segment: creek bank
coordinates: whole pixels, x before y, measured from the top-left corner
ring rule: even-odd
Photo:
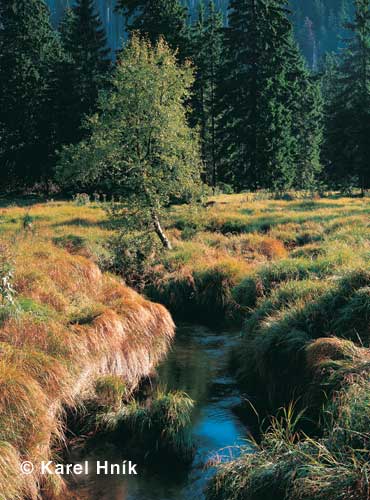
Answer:
[[[14,286],[17,291],[16,304],[3,309],[0,332],[1,352],[0,371],[1,397],[0,428],[1,458],[0,463],[0,495],[3,500],[37,499],[41,490],[42,498],[55,499],[67,499],[66,485],[60,476],[41,477],[40,462],[51,459],[56,448],[62,447],[65,434],[63,426],[65,408],[77,412],[83,408],[85,401],[95,397],[99,400],[98,382],[102,377],[111,376],[123,380],[127,391],[132,392],[142,377],[148,376],[167,352],[174,335],[174,326],[171,316],[163,306],[148,301],[110,275],[102,274],[96,265],[83,257],[70,254],[46,241],[35,237],[18,240],[15,267]],[[20,463],[26,460],[34,464],[33,474],[21,475]]]
[[[91,500],[111,499],[115,495],[120,498],[134,500],[187,500],[204,498],[204,487],[215,472],[215,467],[205,467],[211,458],[213,463],[219,459],[226,461],[239,454],[241,446],[247,446],[246,439],[249,430],[234,412],[235,406],[240,403],[241,398],[234,377],[230,375],[228,368],[230,350],[238,344],[240,335],[238,331],[217,330],[198,325],[179,325],[173,346],[166,359],[158,366],[158,375],[153,383],[169,392],[183,391],[195,402],[191,416],[191,437],[194,448],[194,457],[188,464],[163,455],[150,455],[144,456],[128,446],[127,436],[119,434],[100,436],[94,441],[90,441],[84,449],[74,449],[66,460],[78,463],[87,459],[93,461],[103,458],[115,463],[123,459],[131,459],[138,463],[139,475],[134,477],[103,477],[77,478],[76,492]],[[150,390],[146,396],[150,398]]]

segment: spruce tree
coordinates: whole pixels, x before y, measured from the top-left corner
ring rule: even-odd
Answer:
[[[352,35],[347,41],[347,45],[340,62],[336,73],[332,74],[332,97],[327,108],[326,160],[326,164],[329,177],[336,179],[339,184],[347,184],[357,178],[357,182],[362,191],[370,188],[370,170],[369,166],[370,150],[370,14],[370,0],[356,0],[355,5],[356,9],[354,21],[346,25]]]
[[[60,134],[59,139],[61,143],[69,143],[78,142],[83,134],[81,124],[85,115],[89,115],[95,111],[99,90],[104,86],[109,68],[110,62],[108,57],[109,53],[105,32],[99,16],[96,11],[94,0],[78,0],[72,9],[68,9],[62,22],[60,28],[62,42],[67,58],[60,67],[59,119],[60,125]]]
[[[184,59],[187,55],[188,47],[187,16],[187,9],[183,6],[179,0],[119,0],[118,5],[126,19],[126,25],[129,32],[136,31],[143,35],[147,36],[152,43],[156,43],[162,36],[172,49],[178,49],[180,59]]]
[[[205,164],[205,175],[207,183],[215,187],[217,183],[216,133],[218,119],[216,101],[216,95],[221,65],[223,45],[223,37],[222,33],[223,21],[222,14],[216,10],[214,2],[210,1],[206,9],[201,2],[198,11],[198,18],[192,27],[191,34],[191,54],[196,70],[196,76],[193,89],[192,108],[192,123],[200,128],[203,160]]]
[[[292,39],[291,48],[287,55],[287,61],[290,67],[290,71],[287,76],[289,84],[288,89],[288,93],[293,120],[292,125],[292,133],[295,141],[294,154],[294,183],[293,187],[302,190],[313,190],[317,185],[317,181],[320,177],[322,172],[321,153],[323,138],[323,100],[321,84],[319,77],[311,73],[308,69],[306,64],[293,40]]]
[[[317,90],[311,85],[308,74],[293,38],[293,33],[285,0],[234,0],[231,4],[229,26],[226,31],[226,60],[223,70],[224,79],[220,88],[221,111],[222,115],[219,140],[222,144],[221,152],[222,174],[225,181],[230,182],[238,189],[271,188],[277,190],[289,189],[302,182],[307,175],[302,172],[304,162],[309,162],[304,169],[318,170],[317,159],[320,138],[315,135],[321,132],[310,120],[310,130],[315,137],[307,159],[303,161],[304,150],[309,148],[309,144],[304,148],[301,141],[304,134],[304,125],[310,107],[319,96]],[[304,95],[309,90],[310,97]]]
[[[37,181],[46,182],[52,176],[53,158],[55,146],[55,129],[51,110],[53,106],[51,99],[54,94],[53,86],[55,82],[54,66],[62,56],[61,46],[49,20],[50,14],[43,0],[2,0],[0,4],[0,147],[1,181],[8,187],[15,185],[29,185]]]

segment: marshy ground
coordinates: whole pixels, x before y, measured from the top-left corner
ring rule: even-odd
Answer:
[[[141,289],[147,297],[166,306],[176,318],[209,323],[240,325],[243,332],[234,362],[239,385],[257,409],[275,415],[266,427],[258,452],[221,466],[207,492],[209,499],[241,500],[320,499],[325,500],[350,499],[368,500],[369,447],[370,285],[370,198],[329,196],[316,199],[295,198],[284,200],[263,199],[261,194],[218,195],[199,207],[175,206],[168,210],[165,225],[174,250],[152,258]],[[108,243],[116,228],[109,224],[103,204],[94,203],[78,206],[73,202],[58,202],[4,205],[0,210],[0,241],[4,263],[9,261],[15,273],[12,281],[16,306],[3,304],[1,311],[1,348],[4,355],[1,362],[2,406],[0,429],[5,458],[0,465],[0,489],[6,491],[5,500],[20,498],[35,485],[8,482],[20,457],[32,455],[36,460],[62,431],[59,422],[45,422],[46,434],[39,438],[39,421],[51,417],[44,409],[52,404],[72,404],[75,394],[70,389],[86,368],[81,364],[81,352],[91,364],[98,358],[107,365],[112,341],[124,353],[133,345],[142,353],[151,348],[154,338],[160,360],[172,334],[172,324],[160,306],[154,306],[121,284],[111,274],[113,258]],[[101,331],[123,321],[133,325],[132,334],[125,344],[114,334],[101,348]],[[134,351],[127,385],[150,370],[149,362],[142,370],[142,359]],[[56,485],[46,485],[51,490],[57,490]]]

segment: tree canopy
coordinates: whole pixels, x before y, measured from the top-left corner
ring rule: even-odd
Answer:
[[[199,184],[201,165],[197,134],[188,127],[185,106],[193,80],[193,71],[189,63],[178,66],[175,54],[161,38],[155,45],[134,35],[124,49],[111,81],[112,90],[103,93],[99,99],[98,113],[91,118],[88,124],[90,137],[76,146],[65,148],[62,155],[58,176],[64,182],[87,184],[107,181],[116,194],[121,195],[122,207],[121,211],[130,227],[155,231],[165,246],[170,245],[161,228],[159,220],[163,209],[172,199],[194,192]]]

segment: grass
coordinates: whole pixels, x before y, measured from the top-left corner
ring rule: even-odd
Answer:
[[[347,269],[360,268],[368,259],[370,250],[368,234],[370,208],[368,199],[335,197],[316,200],[266,200],[250,194],[216,196],[211,199],[212,203],[203,208],[191,209],[185,206],[172,207],[168,215],[168,230],[174,245],[174,252],[160,257],[154,265],[147,292],[149,296],[161,301],[176,315],[183,317],[197,317],[204,321],[209,316],[208,304],[212,304],[212,317],[219,321],[223,318],[230,318],[233,323],[245,316],[246,309],[256,307],[258,300],[269,295],[275,288],[289,280],[317,279],[325,280],[341,274]],[[220,267],[224,271],[220,280]]]
[[[11,283],[15,291],[14,303],[0,304],[0,444],[1,448],[0,469],[0,495],[3,500],[15,500],[19,498],[36,498],[39,487],[48,498],[67,496],[60,481],[45,481],[39,474],[39,463],[52,457],[55,448],[64,443],[63,415],[66,408],[78,409],[94,393],[97,400],[114,408],[120,399],[133,391],[142,376],[147,376],[166,352],[174,332],[172,318],[162,306],[149,302],[111,275],[102,273],[97,265],[99,258],[98,254],[88,253],[85,249],[100,246],[111,232],[104,227],[105,216],[101,208],[77,207],[70,204],[49,203],[26,207],[32,217],[32,231],[25,229],[23,223],[24,209],[19,207],[1,208],[0,219],[0,248],[10,248],[14,271]],[[20,463],[26,459],[35,464],[35,472],[26,479],[20,472]],[[72,227],[81,233],[71,240]],[[76,218],[83,220],[84,224],[75,224]]]
[[[369,487],[368,478],[370,470],[369,457],[370,436],[369,429],[369,401],[370,393],[368,376],[363,373],[346,383],[325,406],[324,414],[326,419],[323,436],[319,439],[313,439],[301,430],[305,412],[298,412],[296,406],[291,403],[285,408],[281,408],[271,419],[260,443],[253,442],[257,453],[251,454],[245,451],[237,460],[220,464],[216,474],[209,484],[206,493],[207,500],[316,500],[369,500]]]
[[[142,456],[153,461],[157,460],[159,455],[184,463],[190,462],[193,458],[194,446],[191,433],[192,413],[194,402],[187,394],[181,391],[175,391],[169,392],[157,387],[147,402],[137,402],[134,398],[114,410],[111,406],[103,408],[96,416],[95,423],[100,431],[116,432],[120,439],[133,450],[138,450]]]
[[[335,196],[306,200],[290,196],[281,201],[249,193],[211,197],[211,203],[199,207],[171,206],[164,224],[175,249],[154,257],[144,283],[147,296],[167,306],[174,315],[188,320],[240,323],[244,331],[237,355],[239,381],[256,404],[262,403],[271,413],[297,399],[297,409],[308,407],[304,416],[318,420],[309,437],[297,429],[292,440],[284,427],[284,419],[272,421],[255,455],[242,454],[240,459],[221,466],[208,492],[209,499],[290,500],[365,499],[369,456],[358,450],[369,450],[367,436],[369,352],[370,284],[370,207],[369,198],[348,198]],[[9,466],[26,457],[36,458],[50,454],[50,444],[62,438],[61,417],[62,407],[80,404],[80,393],[94,394],[113,423],[122,409],[134,429],[170,429],[166,440],[175,445],[176,420],[172,422],[170,415],[186,415],[190,406],[180,396],[164,395],[149,410],[136,402],[122,408],[122,403],[141,376],[147,374],[164,352],[173,333],[173,323],[164,309],[145,300],[108,273],[114,261],[108,243],[114,233],[101,204],[78,205],[62,201],[0,208],[0,244],[13,248],[15,307],[7,304],[0,307],[0,348],[3,355],[0,368],[1,398],[0,443],[4,443],[4,459],[0,460],[0,487],[7,481]],[[4,500],[30,495],[38,480],[37,475],[25,484],[20,477],[4,488]],[[24,228],[25,216],[33,218],[31,227]]]

